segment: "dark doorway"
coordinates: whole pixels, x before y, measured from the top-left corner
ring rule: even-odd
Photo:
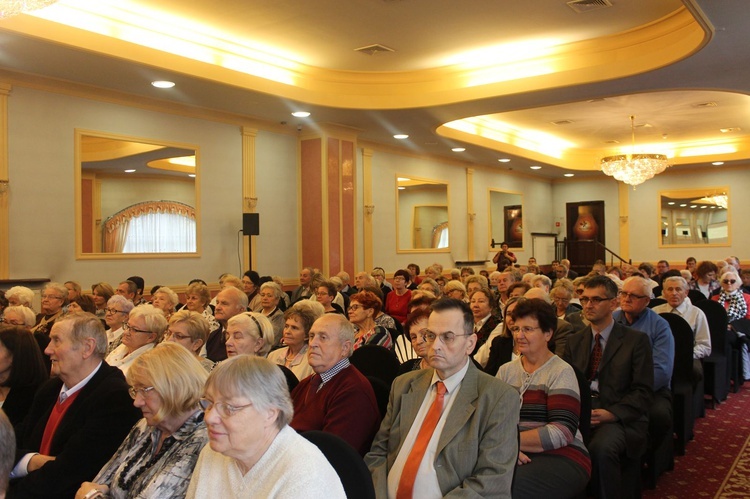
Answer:
[[[604,261],[605,257],[605,243],[604,201],[585,201],[587,202],[566,203],[567,243],[567,256],[571,263],[571,268],[575,270],[582,275],[588,273],[596,260],[600,259]]]

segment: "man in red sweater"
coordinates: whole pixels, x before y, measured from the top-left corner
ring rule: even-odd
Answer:
[[[290,426],[299,432],[318,430],[329,432],[338,436],[352,445],[363,456],[369,451],[372,440],[379,427],[381,418],[373,390],[370,383],[349,361],[354,341],[354,330],[352,324],[344,317],[338,314],[326,314],[315,321],[310,330],[309,337],[308,362],[315,373],[301,381],[292,393],[294,408],[294,416]]]

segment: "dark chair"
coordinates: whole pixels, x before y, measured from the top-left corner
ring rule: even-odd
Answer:
[[[696,305],[696,303],[705,300],[707,300],[707,297],[700,291],[696,289],[692,289],[688,291],[688,297],[693,305]]]
[[[382,380],[390,387],[393,381],[398,374],[398,370],[400,365],[395,353],[384,347],[377,345],[364,345],[354,351],[350,359],[351,364],[355,366],[363,375],[376,377]]]
[[[359,453],[344,440],[333,434],[321,431],[308,431],[301,434],[305,438],[317,446],[327,459],[340,478],[347,498],[354,499],[375,499],[375,492],[370,472]]]
[[[367,376],[367,378],[370,382],[374,392],[380,414],[382,419],[385,417],[389,400],[390,392],[390,386],[386,384],[386,382],[374,376]]]
[[[288,385],[290,394],[293,390],[298,384],[299,380],[295,374],[288,368],[282,365],[278,365],[285,377]]]
[[[583,373],[580,372],[577,368],[573,367],[578,383],[581,402],[579,421],[579,430],[581,433],[584,443],[588,444],[590,439],[591,403],[591,397],[590,382]]]
[[[704,393],[711,396],[712,407],[726,399],[730,388],[730,374],[732,350],[730,346],[727,332],[728,320],[725,308],[716,301],[704,299],[694,303],[695,306],[703,311],[707,319],[711,337],[711,354],[702,360],[704,375]]]
[[[681,316],[671,313],[662,313],[661,316],[669,323],[675,343],[675,356],[671,384],[673,400],[673,419],[674,429],[677,436],[674,449],[678,455],[684,455],[686,443],[691,437],[695,417],[694,413],[693,392],[693,353],[694,335],[691,327]],[[702,390],[700,394],[702,398]]]
[[[651,299],[648,305],[648,308],[653,308],[659,305],[661,305],[667,303],[666,299],[660,298],[655,298]]]

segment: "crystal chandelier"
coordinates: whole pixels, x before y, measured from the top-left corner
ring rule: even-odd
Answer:
[[[635,129],[634,122],[635,116],[630,115],[631,122],[632,150],[632,154],[624,154],[605,157],[601,159],[601,168],[604,173],[620,181],[630,185],[636,186],[664,171],[669,165],[666,155],[660,154],[653,154],[635,153]]]
[[[23,13],[44,8],[57,2],[59,0],[0,0],[0,19],[11,17]]]

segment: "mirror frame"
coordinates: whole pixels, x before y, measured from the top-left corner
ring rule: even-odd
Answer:
[[[410,174],[405,174],[397,173],[395,180],[395,192],[396,210],[395,214],[396,222],[396,253],[400,254],[419,253],[417,254],[432,253],[450,253],[451,249],[452,237],[450,231],[450,216],[451,212],[450,207],[450,186],[448,181],[414,176]],[[412,180],[427,182],[433,184],[437,184],[444,185],[446,189],[446,201],[445,206],[448,213],[449,246],[446,248],[435,248],[421,249],[407,248],[405,249],[401,248],[400,233],[400,226],[399,183],[399,178],[408,178]],[[433,204],[417,205],[418,206],[444,206]],[[411,216],[414,216],[413,209]]]
[[[75,218],[74,222],[75,236],[75,252],[77,260],[112,260],[158,258],[196,258],[201,256],[201,226],[200,203],[200,149],[197,145],[154,139],[76,128],[74,132],[74,188]],[[100,138],[143,143],[167,147],[190,149],[195,151],[196,160],[194,184],[195,195],[196,235],[196,251],[181,253],[106,253],[100,252],[84,253],[82,249],[83,244],[82,235],[82,170],[81,163],[82,159],[81,140],[82,136],[90,136]],[[100,225],[103,221],[96,222]]]
[[[492,202],[491,198],[493,192],[510,195],[517,195],[520,199],[518,204],[521,206],[522,218],[525,210],[524,203],[524,196],[522,192],[506,190],[494,188],[488,188],[487,207],[488,205],[488,245],[489,251],[496,253],[499,249],[499,246],[504,240],[496,240],[497,246],[493,248],[492,245],[493,236],[492,232],[493,226],[493,221]],[[520,247],[510,247],[515,252],[525,252],[524,247],[526,240],[526,230],[524,228]],[[504,212],[503,215],[503,224],[505,223]]]
[[[726,193],[730,203],[732,198],[729,186],[718,186],[716,187],[711,187],[687,189],[676,189],[662,190],[657,193],[657,225],[658,229],[657,238],[657,245],[659,249],[682,248],[731,247],[731,210],[729,205],[726,210],[727,216],[727,241],[720,243],[712,243],[698,244],[694,243],[686,244],[664,244],[662,237],[662,197],[677,198],[699,198],[719,193]]]

